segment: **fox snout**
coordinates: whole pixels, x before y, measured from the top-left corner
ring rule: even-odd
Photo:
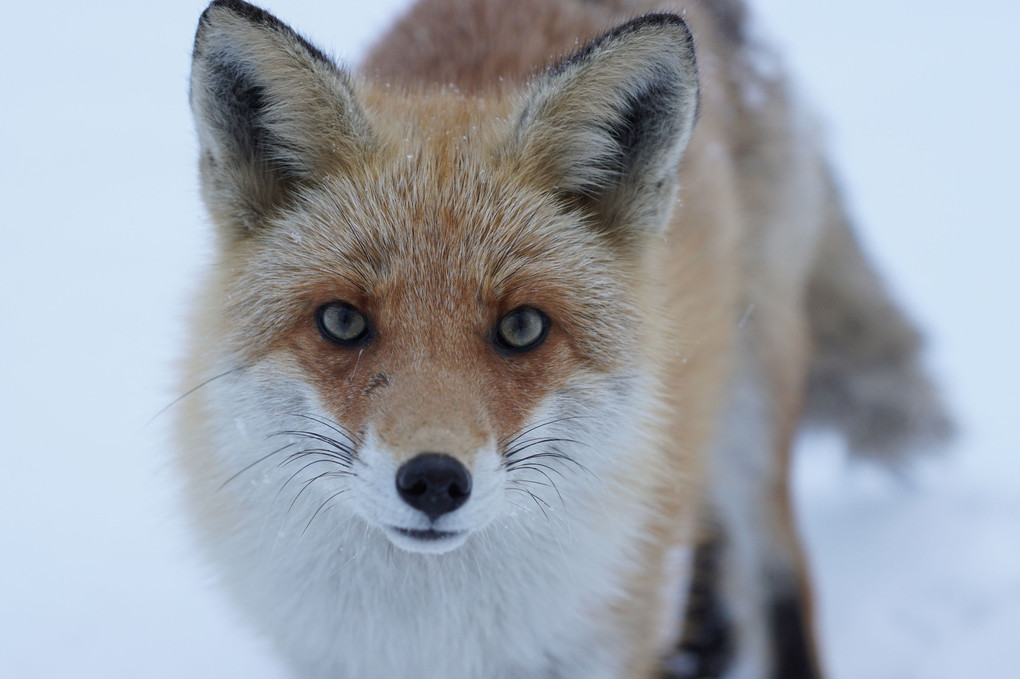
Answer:
[[[402,500],[413,508],[424,512],[433,523],[443,515],[455,510],[464,504],[470,496],[472,485],[471,474],[465,465],[455,458],[446,454],[426,452],[418,455],[405,463],[398,469],[395,480],[398,493]]]

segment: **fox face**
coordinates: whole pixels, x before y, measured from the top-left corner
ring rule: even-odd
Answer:
[[[214,387],[211,403],[219,419],[235,421],[243,436],[216,431],[223,486],[268,482],[281,506],[310,515],[306,528],[327,510],[359,519],[405,551],[427,553],[449,552],[496,521],[527,514],[544,515],[570,503],[610,502],[608,489],[627,477],[628,458],[645,447],[640,420],[655,417],[656,387],[645,358],[657,310],[645,265],[674,203],[676,166],[693,124],[698,90],[689,33],[678,18],[658,14],[633,21],[549,70],[526,89],[506,88],[483,100],[444,87],[415,94],[354,82],[343,70],[273,17],[242,3],[217,2],[203,15],[196,43],[191,97],[199,129],[203,194],[219,233],[220,258],[206,314],[212,364],[232,375]]]
[[[587,393],[610,380],[615,401],[629,399],[626,375],[636,372],[630,358],[641,339],[636,304],[621,287],[611,248],[530,188],[499,179],[498,172],[477,162],[478,176],[468,183],[462,175],[445,186],[432,180],[427,196],[405,178],[419,175],[400,148],[374,175],[374,185],[346,187],[350,179],[317,187],[261,235],[243,243],[245,263],[230,282],[225,317],[237,320],[233,328],[243,365],[265,365],[304,384],[306,397],[301,405],[267,404],[272,412],[304,415],[286,430],[311,430],[331,440],[312,437],[303,448],[318,450],[315,471],[325,471],[331,459],[341,466],[351,506],[400,546],[421,551],[452,548],[507,507],[514,494],[535,505],[525,487],[515,493],[513,478],[524,471],[545,483],[542,473],[578,474],[584,464],[545,431],[554,419],[584,420],[601,405]]]

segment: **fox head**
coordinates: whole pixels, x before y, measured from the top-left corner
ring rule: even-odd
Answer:
[[[215,452],[221,492],[262,494],[311,524],[328,512],[359,519],[411,552],[449,552],[498,519],[606,500],[611,486],[623,483],[643,440],[641,421],[654,410],[655,386],[647,351],[655,321],[654,278],[645,267],[675,203],[677,167],[695,120],[698,81],[691,37],[683,20],[669,14],[644,15],[602,36],[520,86],[508,84],[485,96],[465,96],[449,86],[411,92],[380,83],[360,82],[275,17],[237,0],[217,0],[201,16],[195,47],[190,98],[199,132],[202,194],[217,229],[219,258],[200,327],[203,377],[230,372],[206,391],[209,424],[203,430]]]

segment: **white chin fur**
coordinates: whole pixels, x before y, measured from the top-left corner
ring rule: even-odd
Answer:
[[[470,531],[463,531],[452,533],[440,533],[436,536],[430,535],[425,535],[426,531],[413,531],[422,535],[418,536],[396,528],[386,527],[383,532],[393,545],[407,552],[423,554],[443,554],[455,550],[464,544],[470,535]]]

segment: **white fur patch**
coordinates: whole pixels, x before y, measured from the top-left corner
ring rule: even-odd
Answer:
[[[665,575],[662,583],[660,596],[664,604],[660,610],[662,615],[659,626],[660,634],[656,647],[660,649],[663,656],[673,651],[682,631],[682,616],[678,613],[686,610],[690,584],[693,573],[693,565],[694,549],[688,545],[675,545],[668,550],[665,566]]]
[[[315,454],[285,460],[301,450],[302,438],[273,433],[301,428],[340,438],[336,431],[280,413],[302,412],[322,418],[308,389],[298,382],[271,377],[271,371],[253,369],[237,379],[214,386],[216,448],[225,478],[249,466],[208,499],[211,505],[227,505],[238,521],[226,531],[206,536],[231,592],[305,677],[389,677],[424,676],[490,679],[565,677],[592,679],[620,677],[626,657],[610,613],[633,570],[649,507],[642,497],[625,497],[621,477],[646,454],[648,388],[631,378],[587,378],[559,391],[532,417],[533,438],[560,438],[555,451],[572,457],[575,464],[557,457],[539,458],[547,467],[507,471],[494,447],[476,455],[472,496],[464,506],[442,518],[436,528],[467,531],[465,543],[443,554],[414,553],[394,546],[380,525],[390,522],[410,527],[424,518],[401,501],[394,488],[395,463],[370,435],[350,468],[356,475],[318,476],[331,469],[329,460]],[[552,450],[537,445],[523,454]]]
[[[745,345],[736,351],[737,376],[731,388],[717,437],[709,458],[711,495],[717,518],[723,525],[724,535],[721,592],[737,637],[737,649],[725,679],[765,679],[769,653],[768,624],[764,617],[767,603],[766,570],[775,548],[770,542],[774,532],[769,522],[767,509],[771,504],[771,487],[776,474],[782,471],[774,468],[772,445],[774,434],[770,413],[770,404],[756,367],[751,362],[752,352]]]

